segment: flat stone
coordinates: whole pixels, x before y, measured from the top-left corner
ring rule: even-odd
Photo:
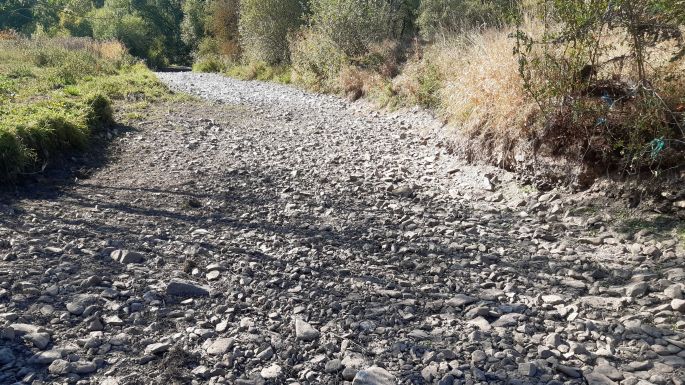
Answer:
[[[168,343],[152,343],[154,344],[147,345],[145,349],[145,354],[155,354],[162,353],[168,351],[171,345]]]
[[[73,365],[70,371],[70,372],[80,374],[88,374],[93,373],[97,370],[97,366],[94,363],[90,362],[78,361],[71,364]]]
[[[649,285],[645,282],[640,282],[627,286],[626,289],[626,296],[634,298],[637,298],[642,297],[646,295],[649,289]]]
[[[42,365],[47,365],[58,359],[62,358],[62,353],[57,350],[47,350],[49,351],[40,352],[33,355],[29,360],[30,363]]]
[[[608,364],[597,365],[593,370],[593,374],[594,373],[605,376],[611,380],[615,381],[619,381],[623,380],[624,376],[619,370],[612,366]]]
[[[445,301],[445,305],[455,307],[461,307],[475,302],[478,301],[478,298],[474,297],[464,294],[458,294],[452,298]]]
[[[319,336],[319,332],[313,328],[310,324],[299,318],[295,319],[295,328],[296,338],[305,341],[312,341],[316,340]]]
[[[49,373],[53,374],[58,375],[68,374],[72,369],[72,363],[62,359],[58,359],[53,361],[48,368]]]
[[[542,298],[543,302],[553,305],[562,304],[565,300],[564,298],[558,295],[544,295],[540,298]]]
[[[277,364],[273,364],[267,368],[263,368],[260,372],[262,378],[267,379],[276,379],[282,376],[283,375],[283,371],[281,366]]]
[[[685,300],[676,298],[671,301],[670,305],[673,310],[683,313],[685,313]]]
[[[206,350],[207,354],[214,355],[222,355],[228,352],[233,347],[234,343],[234,339],[230,338],[217,338],[209,344]]]
[[[556,365],[556,370],[561,373],[569,377],[574,378],[580,378],[581,374],[578,369],[568,366],[560,364]]]
[[[133,251],[128,250],[124,250],[118,249],[120,250],[115,250],[110,253],[110,258],[114,260],[123,264],[139,264],[144,262],[145,260],[144,256],[140,253]]]
[[[341,371],[344,367],[341,360],[339,359],[333,359],[329,361],[325,364],[325,369],[324,369],[326,373],[335,373]]]
[[[584,374],[585,380],[586,380],[588,385],[616,385],[617,383],[601,373],[591,372],[592,373],[588,373]]]
[[[375,366],[357,372],[353,380],[352,385],[395,385],[395,377],[386,370],[382,368]]]
[[[209,288],[198,283],[186,280],[176,279],[172,279],[167,285],[166,294],[170,296],[181,297],[204,297],[209,296]]]
[[[51,338],[48,333],[30,333],[25,336],[25,338],[33,343],[35,347],[41,350],[46,349],[50,342]]]

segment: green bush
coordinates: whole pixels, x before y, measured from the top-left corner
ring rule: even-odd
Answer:
[[[394,29],[395,13],[389,2],[385,0],[369,0],[365,1],[349,0],[311,0],[311,7],[310,26],[314,33],[322,35],[324,40],[333,43],[346,55],[351,57],[361,55],[368,51],[371,44],[395,37],[397,33]]]
[[[288,42],[288,34],[300,25],[303,9],[301,0],[242,0],[241,5],[239,27],[241,42],[245,59],[249,62],[263,62],[270,64],[288,63],[289,59]]]
[[[338,74],[349,61],[347,55],[331,40],[326,36],[307,29],[291,41],[291,57],[293,73],[293,81],[306,87],[317,91],[334,92],[339,92],[336,82]]]
[[[447,35],[467,29],[485,26],[499,26],[511,17],[517,9],[519,0],[421,0],[417,22],[421,34],[424,38],[431,39],[438,35]]]
[[[207,56],[204,56],[198,59],[193,65],[192,69],[196,72],[204,72],[208,73],[217,72],[223,72],[227,70],[227,67],[221,57],[217,55],[211,55]]]

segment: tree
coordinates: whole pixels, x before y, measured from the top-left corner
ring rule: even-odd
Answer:
[[[181,23],[181,37],[184,43],[192,50],[196,50],[205,32],[206,4],[204,0],[186,0],[183,4],[183,19]]]

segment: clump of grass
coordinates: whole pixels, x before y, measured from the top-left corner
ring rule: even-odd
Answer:
[[[91,132],[114,122],[112,100],[138,101],[155,99],[168,95],[168,91],[144,65],[135,63],[120,43],[112,41],[98,42],[91,39],[75,38],[25,39],[17,37],[12,39],[0,39],[0,116],[0,180],[5,181],[16,179],[18,175],[35,170],[55,156],[66,151],[85,148],[88,144]]]
[[[250,80],[271,81],[284,84],[289,84],[291,81],[291,70],[289,66],[284,66],[270,65],[264,62],[251,62],[246,64],[231,66],[224,72],[229,76],[245,80]]]

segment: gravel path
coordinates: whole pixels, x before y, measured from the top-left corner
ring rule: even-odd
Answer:
[[[229,79],[214,74],[162,73],[157,75],[172,88],[211,100],[152,105],[143,121],[108,132],[113,139],[107,163],[84,174],[72,184],[41,187],[1,198],[0,215],[0,384],[24,383],[131,384],[485,384],[683,384],[685,361],[684,251],[677,238],[634,228],[616,229],[614,215],[601,209],[607,194],[600,191],[572,194],[562,191],[540,192],[517,183],[513,175],[490,167],[465,165],[449,155],[448,145],[435,133],[436,123],[420,113],[380,114],[334,97],[309,94],[290,87]]]

